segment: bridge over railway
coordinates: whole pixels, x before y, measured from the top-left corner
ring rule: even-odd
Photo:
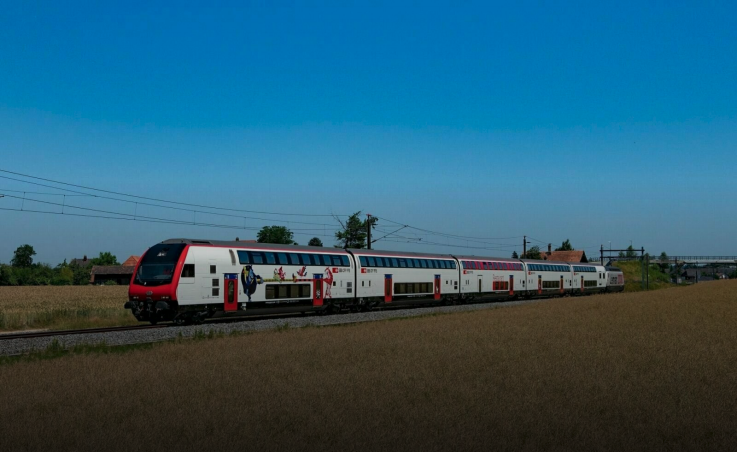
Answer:
[[[668,259],[661,259],[660,257],[650,256],[648,260],[650,264],[668,264],[673,265],[696,264],[737,264],[737,256],[669,256]],[[642,260],[640,257],[632,258],[621,258],[609,257],[610,261]]]

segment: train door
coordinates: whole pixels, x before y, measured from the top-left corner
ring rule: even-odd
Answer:
[[[482,275],[478,275],[478,292],[479,294],[483,292],[483,277]]]
[[[385,276],[384,295],[384,300],[387,304],[388,303],[392,302],[392,290],[393,278],[391,274],[386,274]]]
[[[224,307],[224,311],[236,311],[238,308],[238,283],[237,274],[224,274],[224,284],[225,286],[223,291]]]
[[[318,307],[323,306],[324,295],[323,294],[323,285],[322,274],[313,274],[313,306]]]
[[[563,294],[564,292],[564,279],[563,275],[561,275],[560,280],[560,293]]]
[[[584,282],[585,278],[583,274],[582,273],[580,277],[581,285],[580,283],[581,292],[584,292],[585,288],[584,290],[585,285]]]
[[[441,287],[440,289],[441,283],[441,275],[434,275],[434,299],[438,301],[441,297]]]
[[[538,275],[538,294],[542,294],[542,275]]]
[[[509,294],[510,296],[514,296],[514,277],[515,276],[511,275],[509,277]]]

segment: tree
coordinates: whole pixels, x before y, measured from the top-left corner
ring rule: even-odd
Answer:
[[[637,257],[637,254],[635,250],[631,244],[627,249],[626,253],[626,257],[628,258],[632,258]]]
[[[285,244],[294,245],[293,234],[286,226],[265,226],[257,233],[257,241],[260,243]]]
[[[100,252],[99,256],[95,258],[91,259],[91,265],[106,266],[121,265],[117,260],[116,256],[111,254],[110,252]]]
[[[33,263],[33,257],[36,253],[32,246],[27,244],[18,247],[14,253],[14,257],[11,261],[11,266],[19,268],[30,268]]]
[[[527,259],[534,259],[539,260],[542,258],[539,247],[536,245],[537,246],[533,246],[527,250],[523,257]]]
[[[322,247],[323,245],[322,241],[317,237],[313,237],[308,243],[309,247],[310,246]]]
[[[669,262],[669,258],[667,254],[663,251],[660,255],[659,260],[661,261],[660,266],[660,268],[664,271],[668,270],[669,265],[668,260]],[[666,261],[665,262],[665,263],[662,262]]]
[[[618,254],[618,257],[622,258],[626,257],[624,252],[620,251]]]
[[[370,221],[371,227],[373,228],[378,219],[375,217],[370,217],[370,220],[362,220],[360,218],[361,211],[358,211],[349,217],[347,221],[344,224],[337,216],[336,218],[344,229],[341,231],[337,231],[335,235],[339,242],[335,247],[342,248],[353,248],[362,249],[366,247],[367,227]]]
[[[519,257],[516,251],[513,251],[512,256],[510,256],[514,259],[520,258]]]
[[[561,246],[555,249],[555,251],[570,251],[574,250],[569,240],[570,239],[566,239],[562,244]]]

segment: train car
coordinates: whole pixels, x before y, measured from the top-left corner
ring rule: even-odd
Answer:
[[[359,249],[350,249],[347,251],[354,256],[356,267],[356,294],[358,307],[369,309],[375,306],[385,305],[410,304],[447,301],[456,298],[458,294],[459,276],[457,260],[449,255],[425,253],[393,252]]]
[[[469,256],[453,256],[459,261],[461,268],[461,274],[460,295],[462,299],[504,299],[516,297],[521,292],[526,293],[525,274],[523,263],[519,260],[487,257]]]
[[[547,261],[529,260],[525,259],[521,261],[524,263],[527,282],[528,296],[538,297],[559,296],[575,293],[576,284],[571,264],[564,262]]]
[[[599,293],[607,290],[606,268],[600,265],[579,263],[572,263],[571,266],[573,270],[573,287],[578,289],[581,293]]]
[[[607,266],[605,269],[606,290],[609,292],[620,292],[624,291],[624,275],[621,269],[616,267],[611,266]]]
[[[343,304],[354,299],[355,266],[350,254],[342,249],[237,242],[178,239],[172,239],[153,246],[139,259],[129,289],[129,301],[126,305],[139,320],[148,320],[154,323],[160,320],[173,320],[178,323],[196,322],[220,312],[227,314],[261,314],[285,312],[320,311],[334,304]]]

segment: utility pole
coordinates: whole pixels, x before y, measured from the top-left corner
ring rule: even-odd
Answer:
[[[524,236],[523,241],[523,253],[522,258],[526,258],[526,247],[527,245],[526,236]]]
[[[371,250],[371,245],[372,241],[371,236],[371,231],[372,227],[371,220],[371,214],[367,214],[367,249]]]

